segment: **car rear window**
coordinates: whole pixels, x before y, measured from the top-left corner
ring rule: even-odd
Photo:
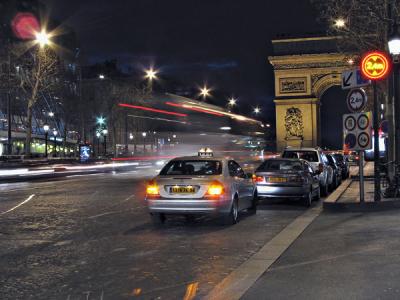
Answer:
[[[215,160],[175,160],[171,161],[161,170],[160,175],[220,175],[222,172],[222,162]]]
[[[334,158],[340,162],[343,162],[343,156],[340,154],[334,154]]]
[[[299,171],[303,170],[302,162],[298,161],[278,160],[267,160],[259,166],[256,170],[256,172],[263,172],[284,171]]]
[[[316,151],[284,151],[283,155],[281,156],[284,158],[297,158],[306,160],[310,162],[317,162],[319,161],[318,156]]]

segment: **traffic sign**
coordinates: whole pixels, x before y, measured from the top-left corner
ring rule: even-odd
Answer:
[[[375,52],[370,52],[364,55],[361,61],[361,66],[360,66],[363,76],[368,79],[373,80],[380,80],[386,78],[389,73],[391,65],[390,64],[390,60],[388,56],[384,52],[374,51]]]
[[[344,149],[349,150],[366,150],[372,148],[371,138],[372,134],[372,112],[364,112],[362,113],[357,113],[347,114],[343,115],[343,123]]]
[[[355,89],[353,89],[349,92],[346,101],[347,99],[347,105],[350,111],[353,112],[360,112],[365,109],[367,102],[367,97],[366,93],[363,89],[359,88]]]
[[[342,89],[352,89],[354,88],[366,86],[370,84],[372,82],[369,80],[365,80],[363,77],[361,72],[359,68],[356,69],[343,71],[341,76],[342,80],[341,79],[342,85]]]

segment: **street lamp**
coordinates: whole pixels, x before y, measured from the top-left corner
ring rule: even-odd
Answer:
[[[44,124],[43,127],[43,129],[45,133],[45,155],[46,159],[48,156],[48,152],[47,147],[48,149],[47,145],[48,147],[48,132],[50,128],[48,124]]]
[[[147,134],[146,132],[142,132],[143,140],[143,151],[145,152],[146,151],[146,147],[145,142]]]
[[[341,18],[337,18],[334,22],[334,26],[339,29],[343,28],[346,26],[346,22],[345,19]]]
[[[49,117],[54,117],[54,112],[50,111],[48,114]]]
[[[44,30],[40,31],[42,32],[37,32],[35,37],[36,37],[35,41],[39,44],[42,49],[45,46],[50,44],[50,35]]]
[[[232,97],[232,98],[229,99],[228,103],[231,107],[232,106],[236,105],[237,100],[236,99]]]
[[[96,118],[96,123],[99,125],[104,125],[106,120],[104,117],[100,116]]]
[[[262,111],[261,110],[259,107],[255,107],[254,109],[254,113],[257,114],[258,114]]]
[[[101,134],[100,132],[96,132],[97,142],[97,156],[100,156],[100,140]]]
[[[204,101],[206,98],[207,97],[211,96],[210,95],[210,93],[211,89],[207,88],[206,84],[203,88],[200,88],[200,94],[203,98]]]
[[[145,78],[149,80],[149,82],[153,81],[153,80],[157,79],[157,75],[158,71],[153,69],[152,67],[146,70],[145,71]]]
[[[400,55],[400,35],[398,31],[397,23],[394,23],[392,33],[388,40],[388,45],[389,51],[392,56],[393,60],[393,70],[394,92],[394,105],[395,125],[394,123],[395,130],[395,134],[394,143],[395,147],[394,151],[395,155],[395,161],[398,162],[400,161],[400,119],[399,121],[400,113],[400,102],[399,83],[400,85],[399,77],[400,67],[399,63]]]
[[[103,129],[102,131],[104,138],[104,154],[106,157],[107,151],[107,137],[108,131],[107,129]]]
[[[98,78],[102,80],[105,79],[105,75],[103,74],[99,74]]]
[[[56,137],[58,133],[59,132],[55,129],[53,130],[54,142],[54,157],[58,156],[57,155],[57,153],[56,146],[57,146],[56,141]]]

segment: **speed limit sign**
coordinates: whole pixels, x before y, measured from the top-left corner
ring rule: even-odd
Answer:
[[[351,89],[347,97],[347,105],[350,111],[355,113],[363,111],[365,109],[367,102],[367,96],[365,91],[361,88],[356,88],[358,89]]]

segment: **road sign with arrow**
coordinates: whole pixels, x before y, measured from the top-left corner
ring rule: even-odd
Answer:
[[[365,80],[363,77],[361,72],[359,68],[356,69],[343,71],[341,77],[342,89],[351,89],[355,88],[369,85],[371,82],[370,80]]]

